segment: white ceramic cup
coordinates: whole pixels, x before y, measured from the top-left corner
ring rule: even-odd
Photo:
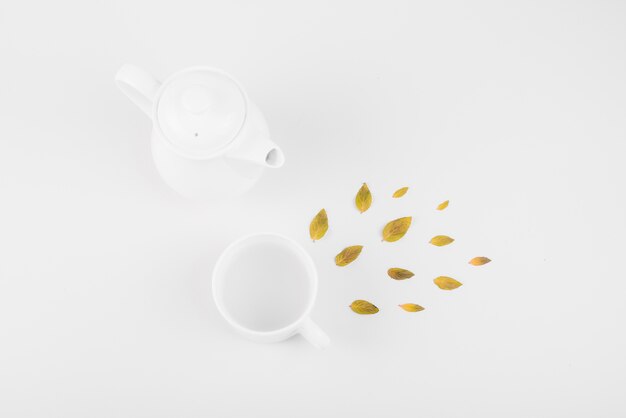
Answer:
[[[318,283],[318,277],[313,261],[303,248],[294,241],[281,235],[264,233],[244,237],[231,244],[220,256],[214,269],[212,286],[214,299],[218,310],[228,323],[244,336],[258,342],[275,342],[282,341],[296,334],[300,334],[314,346],[321,349],[329,345],[329,338],[309,317],[316,298]]]

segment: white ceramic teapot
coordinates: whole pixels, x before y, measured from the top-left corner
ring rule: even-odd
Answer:
[[[262,174],[265,167],[278,168],[284,164],[284,156],[279,147],[270,140],[267,124],[259,109],[249,100],[241,85],[225,72],[207,67],[192,67],[173,74],[162,83],[148,73],[132,65],[123,65],[115,76],[118,87],[153,121],[152,140],[152,152],[157,169],[167,184],[184,196],[203,199],[217,199],[240,195],[252,187]]]

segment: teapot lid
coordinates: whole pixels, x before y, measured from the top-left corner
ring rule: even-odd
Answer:
[[[194,67],[176,74],[164,83],[156,107],[156,124],[161,130],[165,138],[177,149],[187,156],[194,158],[209,158],[227,147],[240,131],[246,118],[247,104],[246,95],[239,83],[224,72],[204,67]]]

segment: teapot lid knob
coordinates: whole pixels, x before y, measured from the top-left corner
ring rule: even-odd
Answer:
[[[192,113],[199,114],[206,112],[211,105],[215,105],[215,100],[212,100],[210,90],[202,85],[196,85],[188,88],[182,93],[182,103],[185,109]]]

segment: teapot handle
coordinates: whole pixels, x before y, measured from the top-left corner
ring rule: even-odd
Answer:
[[[155,77],[143,70],[131,64],[124,64],[118,71],[115,77],[116,84],[126,96],[150,117],[152,117],[152,110],[153,100],[161,84]]]

